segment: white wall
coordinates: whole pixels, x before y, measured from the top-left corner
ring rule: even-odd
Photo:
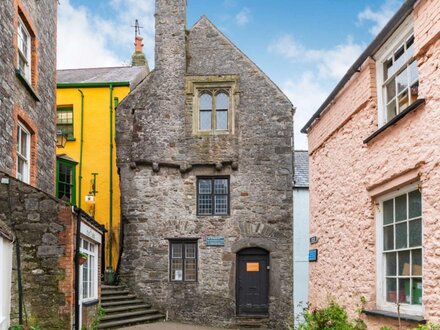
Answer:
[[[10,325],[10,303],[11,283],[12,261],[12,242],[4,238],[0,234],[0,330],[7,330]]]
[[[309,242],[309,190],[306,188],[293,188],[294,208],[294,273],[294,286],[293,290],[294,310],[294,314],[295,324],[297,324],[297,320],[302,321],[301,314],[302,316],[303,308],[307,306],[308,296],[308,272],[309,264],[308,260]]]

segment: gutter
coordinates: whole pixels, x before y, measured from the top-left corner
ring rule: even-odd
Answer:
[[[122,82],[109,82],[83,83],[57,83],[57,88],[59,89],[74,88],[100,88],[105,87],[107,88],[111,86],[116,87],[126,86],[130,87],[130,83],[129,81],[126,81]]]
[[[413,7],[417,0],[407,0],[394,15],[381,31],[349,69],[324,102],[302,129],[300,132],[304,134],[308,134],[308,129],[311,127],[315,120],[319,118],[321,114],[335,98],[337,95],[356,72],[360,72],[360,68],[366,59],[374,54],[379,49],[406,18],[413,11]]]

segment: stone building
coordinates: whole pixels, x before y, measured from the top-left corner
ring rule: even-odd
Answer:
[[[365,297],[364,316],[370,329],[378,329],[384,325],[398,328],[398,310],[403,327],[414,327],[420,321],[440,322],[439,250],[440,216],[438,197],[440,193],[440,154],[438,148],[440,141],[440,129],[438,125],[440,114],[440,2],[431,0],[407,0],[349,70],[335,89],[303,129],[309,137],[311,216],[311,235],[318,236],[318,261],[310,265],[310,287],[309,298],[312,305],[324,305],[328,296],[332,296],[353,311],[359,303],[360,297]]]
[[[0,71],[0,170],[29,184],[50,193],[54,192],[55,150],[56,129],[55,124],[56,25],[57,1],[53,0],[37,2],[33,0],[3,0],[0,4]]]
[[[123,100],[117,109],[117,163],[120,171],[122,220],[125,228],[123,253],[120,271],[122,280],[174,320],[218,325],[267,324],[272,328],[283,327],[292,312],[292,145],[293,106],[276,85],[204,16],[190,29],[186,30],[186,0],[156,0],[156,33],[155,68],[140,85]]]

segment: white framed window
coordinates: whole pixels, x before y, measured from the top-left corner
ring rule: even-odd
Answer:
[[[376,63],[377,87],[378,96],[379,120],[380,126],[384,125],[407,108],[418,99],[418,91],[419,83],[417,63],[414,57],[414,34],[412,26],[412,16],[409,16],[404,22],[381,48],[375,55]]]
[[[19,16],[18,23],[18,31],[17,36],[18,40],[18,68],[20,71],[21,75],[25,78],[30,82],[31,80],[31,40],[32,42],[31,36],[26,26],[22,20]]]
[[[422,209],[422,196],[418,186],[414,184],[379,198],[379,210],[377,218],[377,286],[378,290],[377,297],[377,304],[380,309],[397,313],[397,304],[400,304],[400,312],[413,315],[423,315],[423,309],[423,232]]]
[[[30,183],[30,155],[31,139],[31,135],[29,131],[20,123],[18,123],[17,132],[17,139],[16,148],[17,152],[16,171],[16,178],[26,183]]]
[[[81,245],[80,252],[81,252],[87,255],[87,259],[80,269],[81,279],[80,284],[81,282],[81,301],[83,302],[92,301],[98,299],[98,245],[89,240],[82,237],[81,240]]]

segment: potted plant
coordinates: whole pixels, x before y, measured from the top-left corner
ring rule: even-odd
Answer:
[[[79,264],[82,265],[87,261],[87,254],[86,254],[82,252],[80,252],[79,255]]]

